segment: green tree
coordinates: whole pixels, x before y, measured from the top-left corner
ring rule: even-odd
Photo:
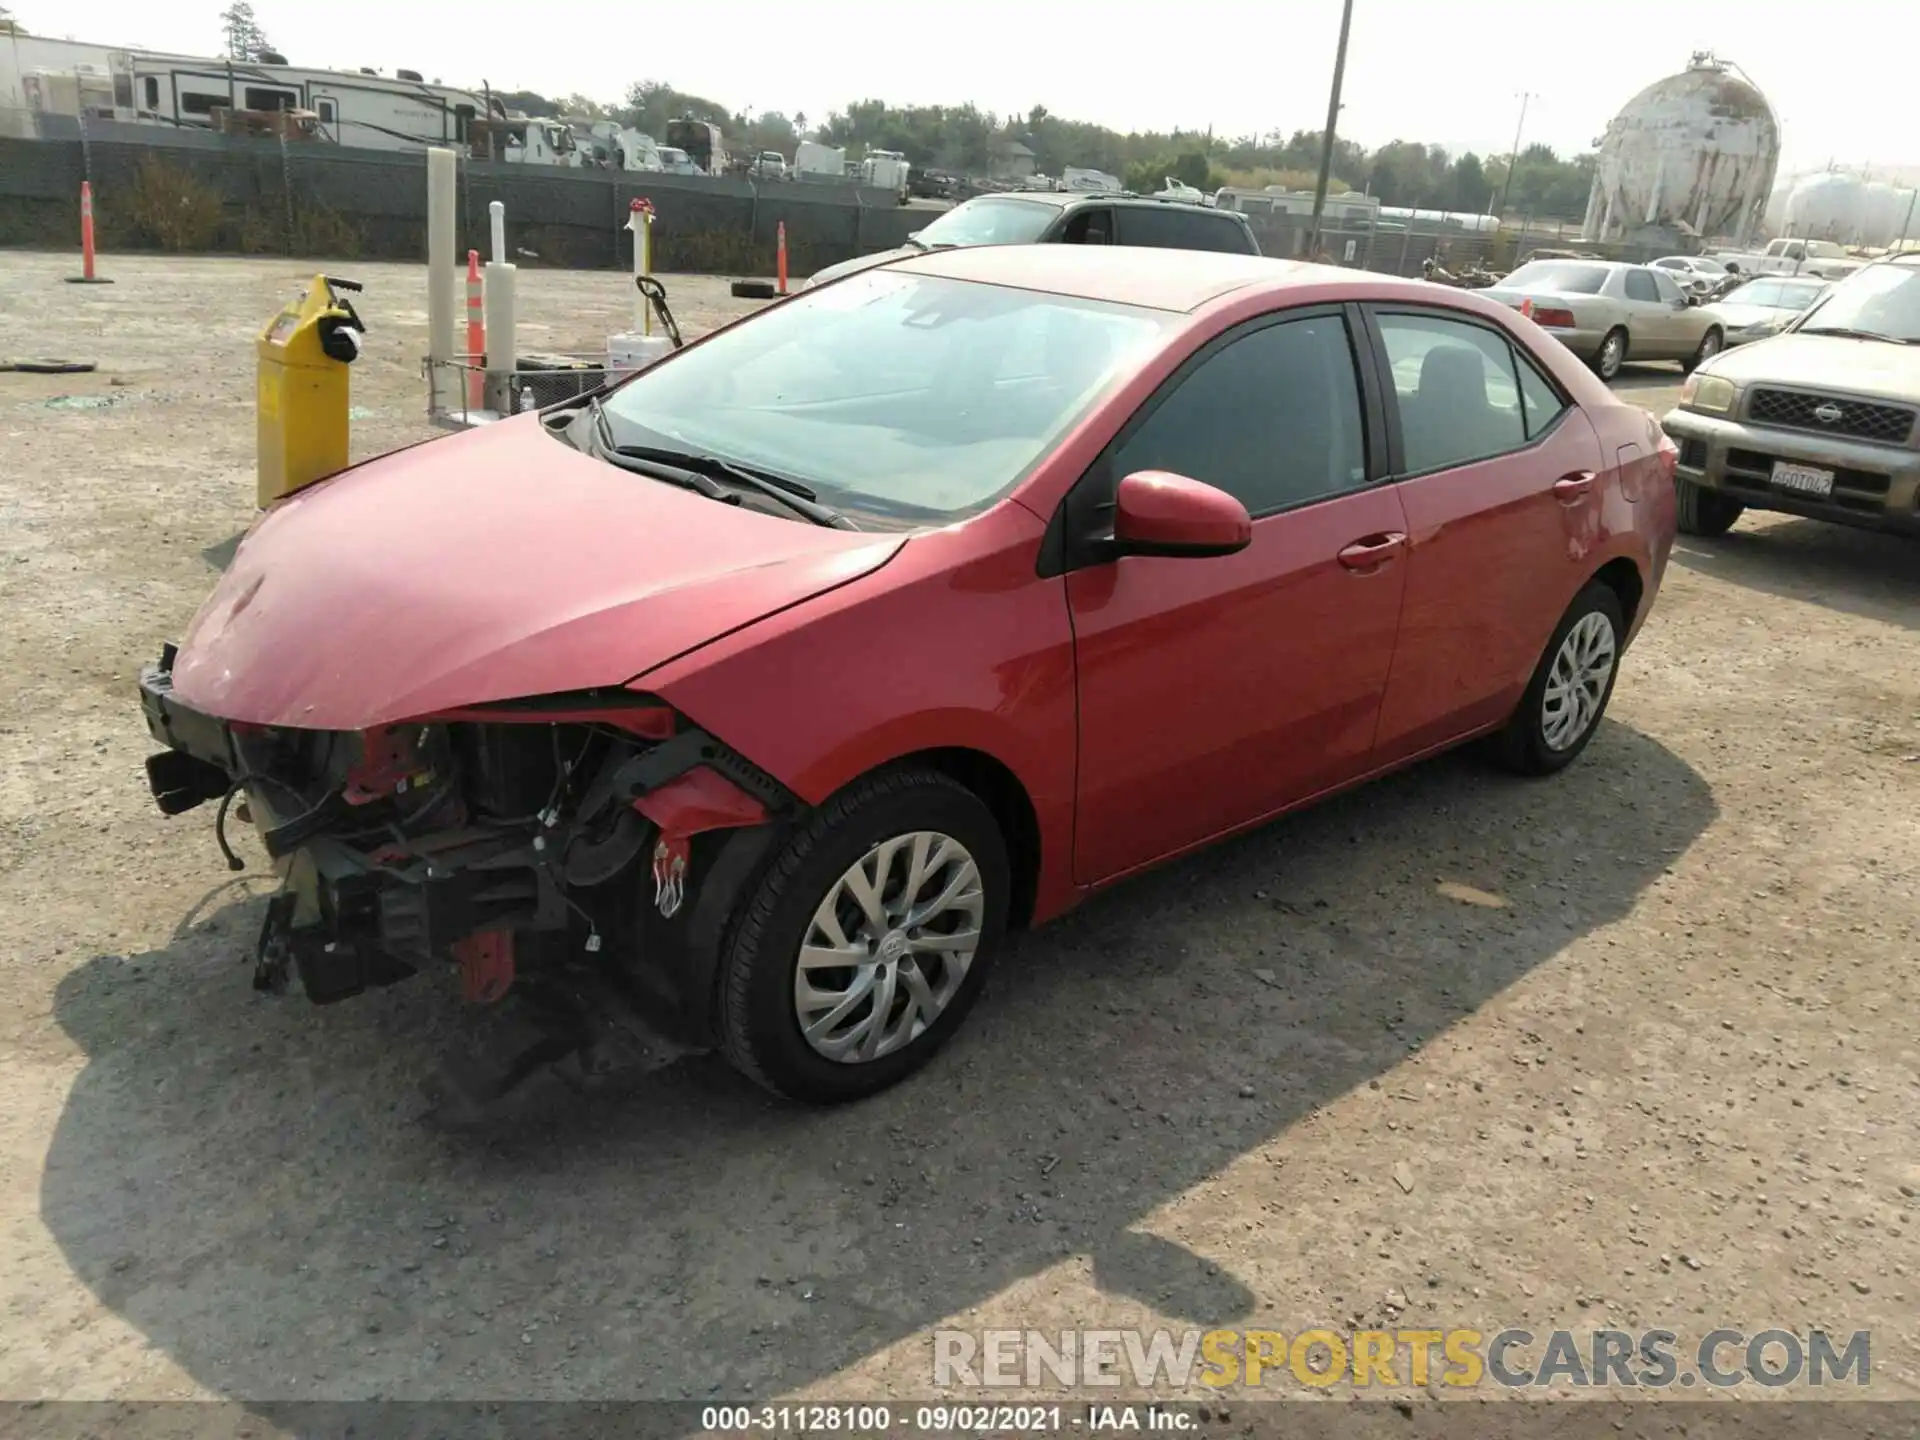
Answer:
[[[1460,157],[1453,165],[1451,209],[1475,213],[1491,209],[1490,190],[1482,162],[1476,154],[1469,153]]]
[[[625,124],[659,140],[663,139],[668,121],[685,117],[719,126],[725,134],[734,118],[727,107],[713,100],[679,91],[660,81],[642,81],[632,86],[617,117]]]
[[[234,0],[220,16],[229,59],[241,61],[255,61],[263,52],[272,50],[270,42],[258,23],[251,5],[245,0]]]
[[[530,90],[517,90],[506,92],[494,92],[492,98],[511,112],[517,112],[531,117],[554,118],[560,115],[561,111],[558,103]]]

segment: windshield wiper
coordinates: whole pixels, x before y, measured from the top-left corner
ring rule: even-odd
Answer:
[[[664,463],[643,453],[633,453],[640,447],[622,447],[614,443],[610,423],[598,398],[590,397],[587,408],[592,420],[592,454],[624,469],[688,489],[723,503],[738,505],[741,498],[708,476],[680,466]]]
[[[678,468],[717,486],[714,476],[720,476],[773,500],[815,524],[831,528],[854,530],[859,528],[840,512],[818,501],[816,492],[799,481],[710,454],[639,445],[614,446],[613,453],[667,467]]]
[[[1798,333],[1812,335],[1820,335],[1907,345],[1917,343],[1913,340],[1897,337],[1882,333],[1846,327],[1803,326]]]

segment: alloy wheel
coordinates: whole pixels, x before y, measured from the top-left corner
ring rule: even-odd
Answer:
[[[1613,626],[1606,614],[1590,610],[1567,632],[1553,662],[1542,698],[1542,734],[1548,748],[1556,752],[1568,750],[1586,734],[1599,715],[1616,662],[1617,646]]]
[[[1616,332],[1606,337],[1600,354],[1599,369],[1603,379],[1611,379],[1617,374],[1623,361],[1624,343],[1622,337]]]
[[[977,862],[961,841],[938,831],[916,831],[880,841],[843,873],[814,910],[796,960],[793,990],[796,1020],[810,1047],[826,1058],[848,1064],[866,1063],[901,1049],[931,1027],[959,991],[980,944],[986,894]]]

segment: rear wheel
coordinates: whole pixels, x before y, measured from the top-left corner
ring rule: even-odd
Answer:
[[[735,917],[720,975],[719,1025],[724,1053],[741,1072],[775,1093],[816,1104],[867,1097],[903,1079],[926,1063],[959,1025],[978,994],[1005,930],[1010,884],[1006,846],[991,812],[975,794],[936,770],[907,768],[876,773],[856,783],[815,812],[779,853]]]
[[[1603,581],[1593,580],[1580,591],[1554,631],[1526,691],[1506,726],[1494,737],[1494,752],[1504,765],[1522,775],[1547,775],[1572,763],[1590,742],[1610,699],[1627,625],[1617,593]]]
[[[1718,328],[1708,330],[1692,357],[1683,363],[1682,369],[1689,374],[1715,356],[1724,348],[1724,335]]]
[[[1628,348],[1628,335],[1624,328],[1617,327],[1607,333],[1592,362],[1593,369],[1603,381],[1611,381],[1617,376],[1626,357]]]
[[[1685,478],[1675,480],[1677,528],[1683,533],[1694,536],[1713,537],[1725,534],[1744,512],[1745,505],[1717,491]]]

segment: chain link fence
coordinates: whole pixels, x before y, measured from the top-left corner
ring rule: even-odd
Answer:
[[[378,151],[281,138],[229,136],[124,124],[77,126],[72,139],[21,138],[0,114],[0,244],[73,244],[80,183],[91,181],[103,248],[418,259],[424,254],[427,183],[424,151]],[[575,268],[620,268],[630,263],[629,209],[632,199],[645,195],[655,207],[654,264],[660,271],[772,274],[777,228],[785,224],[791,268],[802,274],[839,260],[899,245],[926,221],[926,211],[902,208],[891,193],[853,185],[546,167],[462,159],[458,187],[457,254],[488,249],[488,207],[495,199],[505,204],[512,261]]]

